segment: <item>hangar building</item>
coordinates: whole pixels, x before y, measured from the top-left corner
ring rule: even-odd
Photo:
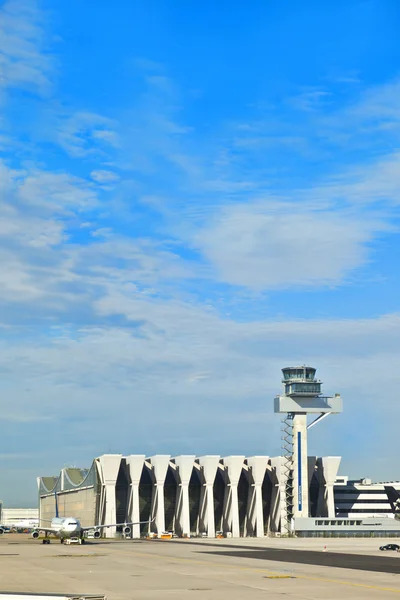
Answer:
[[[255,456],[251,457],[237,456],[220,457],[213,455],[198,457],[185,455],[172,458],[166,455],[158,455],[148,458],[143,455],[124,456],[115,454],[106,454],[95,459],[90,469],[64,468],[58,477],[43,477],[38,479],[40,502],[40,520],[49,520],[55,515],[55,494],[57,495],[60,516],[78,516],[84,526],[154,520],[150,525],[133,526],[132,537],[139,537],[151,531],[159,535],[170,530],[180,536],[199,535],[215,537],[217,530],[233,536],[262,536],[280,533],[281,519],[280,485],[282,457]],[[340,457],[308,457],[309,466],[308,489],[310,504],[310,519],[298,519],[297,531],[314,535],[326,529],[332,529],[332,519],[353,528],[366,533],[371,529],[365,519],[380,516],[387,530],[394,528],[400,535],[400,522],[393,520],[393,512],[385,490],[385,484],[373,484],[368,480],[354,482],[337,476]],[[115,536],[116,528],[106,531],[107,536]],[[400,490],[400,481],[389,484]],[[315,526],[316,517],[324,522]]]

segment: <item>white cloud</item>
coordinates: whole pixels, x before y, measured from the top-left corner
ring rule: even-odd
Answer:
[[[325,320],[239,323],[217,317],[216,313],[175,301],[167,302],[129,293],[124,303],[114,295],[101,308],[110,315],[126,313],[133,327],[101,326],[74,328],[54,328],[47,338],[3,341],[0,346],[3,385],[14,382],[13,411],[30,409],[30,418],[48,416],[56,422],[78,412],[80,422],[95,428],[97,440],[107,436],[107,444],[115,444],[119,451],[129,451],[133,439],[136,448],[148,453],[150,443],[147,428],[135,416],[151,413],[152,431],[157,437],[157,451],[225,451],[230,447],[233,451],[279,453],[279,417],[272,413],[273,396],[280,390],[280,368],[288,363],[307,362],[319,367],[319,374],[325,382],[324,391],[332,393],[339,391],[344,395],[345,412],[320,427],[325,439],[318,439],[318,452],[349,455],[348,432],[354,425],[354,419],[373,415],[375,431],[384,428],[389,437],[394,436],[399,416],[399,404],[389,395],[382,396],[382,380],[392,390],[400,385],[398,338],[400,331],[400,316],[392,315],[378,319]],[[378,468],[370,459],[369,436],[364,434],[357,451],[368,456],[368,471],[372,477]],[[269,439],[265,440],[265,427],[272,427]],[[175,436],[165,444],[172,426]],[[386,411],[391,413],[391,421],[387,422]],[[251,422],[251,428],[244,427],[243,422]],[[390,464],[385,471],[390,475]]]
[[[349,416],[343,415],[343,423],[351,423],[351,416],[381,394],[382,374],[396,387],[400,382],[397,372],[400,317],[395,314],[381,319],[271,322],[247,319],[246,323],[220,317],[215,310],[204,307],[209,290],[197,283],[191,290],[182,285],[211,272],[197,260],[180,258],[199,248],[217,273],[213,283],[226,283],[256,290],[341,284],[370,259],[370,243],[386,226],[382,218],[348,206],[373,201],[398,201],[398,156],[394,154],[370,167],[342,169],[343,175],[304,190],[286,194],[297,201],[254,201],[257,190],[272,189],[274,168],[263,153],[272,142],[272,155],[279,145],[307,155],[313,142],[288,124],[285,137],[279,137],[279,122],[256,138],[230,143],[232,132],[213,130],[211,143],[200,135],[190,142],[191,128],[179,122],[180,97],[168,77],[147,77],[148,88],[122,126],[94,111],[59,111],[50,118],[50,135],[72,157],[77,158],[82,173],[89,162],[90,179],[40,168],[10,170],[0,164],[0,305],[8,328],[0,346],[1,383],[12,391],[13,407],[4,417],[11,421],[19,414],[27,414],[27,421],[63,421],[62,431],[81,427],[75,447],[82,451],[82,438],[115,444],[116,452],[156,446],[155,451],[175,451],[161,445],[167,442],[180,451],[231,451],[279,453],[279,419],[272,414],[272,397],[279,389],[279,368],[288,362],[315,362],[330,389],[347,392]],[[7,84],[33,88],[43,94],[49,89],[52,64],[43,52],[40,27],[21,21],[16,7],[29,6],[15,0],[7,3],[8,32],[0,40],[0,66],[8,76]],[[106,218],[123,219],[114,205],[100,205],[96,192],[119,180],[108,153],[117,153],[124,142],[117,166],[136,169],[135,191],[144,200],[137,210],[131,193],[123,228],[140,234],[117,235]],[[157,230],[158,241],[145,239],[146,224],[141,232],[140,215],[145,203],[166,218]],[[312,90],[297,100],[312,115],[326,97]],[[370,101],[368,110],[376,119],[386,99]],[[399,411],[392,398],[384,397],[392,411],[393,432]],[[346,440],[340,433],[332,452],[340,453]],[[151,410],[153,436],[142,425]],[[394,104],[387,112],[390,127],[397,117]],[[265,442],[266,424],[277,431]],[[354,373],[365,375],[354,390]],[[259,135],[258,122],[245,131]],[[332,451],[325,439],[318,452]],[[373,422],[382,427],[386,418],[382,414]],[[106,169],[93,169],[92,157]],[[360,452],[368,450],[368,435]],[[155,174],[146,188],[148,173]],[[79,415],[72,426],[71,415]]]
[[[102,128],[104,129],[94,129],[91,134],[93,139],[101,141],[106,143],[114,147],[119,147],[119,140],[118,136],[116,132],[110,129]],[[112,124],[111,120],[108,120],[109,124]]]
[[[28,304],[39,297],[48,303],[54,302],[54,296],[62,296],[61,290],[56,287],[61,281],[75,279],[64,246],[68,239],[68,229],[71,221],[78,219],[80,213],[92,208],[97,202],[96,193],[85,180],[62,173],[55,173],[33,169],[29,171],[9,169],[4,163],[0,162],[0,260],[2,267],[0,273],[1,286],[0,301],[4,307],[4,303],[16,301]],[[64,290],[65,300],[69,297]]]
[[[43,28],[44,14],[39,12],[36,0],[7,0],[0,9],[0,86],[27,88],[42,94],[46,93],[50,90],[53,65],[51,56],[45,52],[45,38]]]
[[[375,130],[380,129],[384,130],[386,126],[391,124],[398,127],[400,124],[400,105],[399,101],[400,87],[400,80],[396,79],[389,82],[367,88],[363,93],[357,102],[343,111],[341,117],[345,117],[346,121],[350,120],[358,125],[362,122],[364,125],[368,124],[374,126]]]
[[[40,311],[66,312],[73,305],[79,310],[84,310],[80,303],[83,299],[87,309],[111,287],[117,283],[121,286],[129,285],[133,282],[148,289],[156,284],[160,290],[164,282],[170,284],[178,279],[194,277],[191,270],[180,257],[164,247],[162,243],[148,240],[131,238],[116,234],[112,228],[103,226],[101,219],[90,223],[86,220],[87,212],[100,207],[95,188],[84,179],[64,173],[35,170],[12,170],[0,161],[0,261],[3,266],[0,275],[1,282],[0,303],[18,319],[15,302],[26,304],[31,313],[30,301],[41,297]],[[73,243],[74,231],[85,237],[84,243]]]
[[[196,276],[190,265],[159,244],[141,239],[126,239],[108,230],[108,237],[76,245],[66,239],[68,223],[61,218],[74,213],[79,228],[79,212],[91,207],[93,189],[83,180],[39,172],[10,171],[3,165],[2,198],[10,229],[0,236],[2,275],[0,302],[8,310],[20,309],[8,319],[14,323],[0,345],[2,384],[13,389],[13,408],[7,417],[26,412],[36,428],[47,417],[70,431],[70,414],[78,414],[83,432],[88,421],[98,440],[105,438],[120,451],[131,450],[132,440],[147,453],[151,451],[149,437],[135,417],[151,406],[153,428],[157,442],[154,451],[279,452],[279,418],[272,414],[272,397],[279,389],[279,370],[286,362],[310,362],[319,366],[329,390],[347,392],[349,413],[337,418],[345,433],[355,410],[364,406],[366,396],[380,393],[382,372],[397,386],[399,315],[369,320],[259,322],[238,323],[198,304],[191,298],[182,299],[171,282]],[[292,280],[307,284],[343,277],[349,267],[365,260],[362,248],[370,236],[370,225],[364,228],[348,215],[340,216],[315,209],[302,213],[292,204],[267,206],[261,203],[223,211],[199,237],[216,262],[221,259],[226,278],[241,277],[241,284],[251,286],[262,285],[284,285]],[[319,453],[343,452],[344,432],[335,441],[321,440]],[[24,327],[24,309],[32,321],[39,310],[41,326],[39,334]],[[368,365],[368,372],[354,394],[352,376]],[[36,246],[47,226],[52,232],[47,243]],[[224,262],[229,251],[238,262],[237,269]],[[275,432],[265,448],[265,427]],[[292,245],[300,232],[308,243]],[[396,416],[398,409],[389,398],[386,402]],[[383,426],[383,415],[375,420],[376,427]],[[317,257],[325,266],[312,266]],[[226,254],[219,259],[219,243]],[[75,452],[83,451],[78,440]],[[251,423],[251,430],[243,427],[243,423]],[[28,228],[33,239],[22,232]],[[65,325],[52,328],[53,322]]]
[[[67,212],[72,209],[80,211],[93,207],[97,202],[96,192],[91,185],[84,179],[63,173],[57,173],[35,170],[31,170],[26,176],[19,185],[19,196],[25,202],[38,208],[61,213]]]
[[[119,175],[114,172],[106,170],[95,170],[90,173],[91,178],[98,183],[102,184],[106,184],[113,183],[119,180]]]
[[[304,195],[315,199],[320,198],[324,200],[328,199],[332,204],[338,200],[344,201],[348,204],[366,204],[379,203],[387,207],[400,204],[400,152],[396,151],[379,157],[377,160],[344,169],[342,173],[332,178],[322,185],[316,186],[311,190],[306,191]]]
[[[303,111],[314,111],[322,109],[330,97],[331,93],[325,90],[313,89],[308,89],[306,88],[300,92],[297,96],[290,98],[289,103],[296,108]]]
[[[343,282],[352,270],[364,264],[368,257],[366,244],[372,240],[374,233],[383,226],[375,221],[361,221],[349,214],[325,210],[311,210],[306,206],[284,203],[278,208],[273,204],[260,202],[236,205],[222,209],[211,220],[208,226],[197,234],[195,242],[216,269],[220,278],[228,283],[259,289],[305,286],[336,285]]]
[[[73,114],[68,114],[64,117],[60,116],[56,126],[57,130],[56,138],[59,145],[69,154],[74,157],[81,157],[108,151],[109,149],[118,147],[118,136],[115,130],[116,123],[107,117],[97,114],[89,112],[76,112]]]

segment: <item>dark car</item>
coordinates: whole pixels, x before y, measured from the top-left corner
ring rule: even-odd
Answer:
[[[380,549],[382,551],[387,551],[385,550],[392,551],[396,551],[400,550],[400,546],[396,544],[388,544],[384,546],[381,546]]]

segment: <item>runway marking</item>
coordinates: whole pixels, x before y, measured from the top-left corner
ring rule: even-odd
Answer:
[[[101,557],[108,556],[107,554],[93,553],[84,554],[80,553],[82,554],[62,554],[52,555],[49,557],[62,558],[77,558],[90,557],[88,558],[95,557]]]
[[[223,563],[216,563],[198,560],[196,559],[161,555],[149,553],[132,552],[124,552],[124,554],[133,555],[149,558],[154,557],[172,562],[176,561],[202,565],[209,567],[221,567],[226,569],[255,572],[258,573],[267,573],[272,576],[282,577],[282,573],[265,569],[250,567],[242,567],[238,565],[231,565]],[[396,588],[386,587],[369,584],[365,584],[343,580],[331,579],[332,578],[310,576],[296,573],[293,578],[314,581],[329,583],[335,583],[335,584],[387,592],[392,593],[400,594],[400,588]],[[294,563],[298,565],[302,563]]]
[[[263,579],[289,579],[296,578],[296,576],[288,575],[268,575],[263,577],[265,578]]]

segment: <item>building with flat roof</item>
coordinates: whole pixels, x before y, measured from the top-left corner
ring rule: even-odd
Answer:
[[[2,507],[0,521],[1,525],[7,527],[17,527],[19,526],[29,528],[27,527],[31,526],[38,524],[39,512],[39,508],[6,508]]]
[[[336,480],[334,488],[335,512],[335,517],[344,517],[352,519],[357,518],[368,518],[378,516],[394,517],[393,509],[390,502],[386,488],[391,487],[400,492],[400,481],[390,482],[373,483],[370,479],[350,480],[346,477]]]

